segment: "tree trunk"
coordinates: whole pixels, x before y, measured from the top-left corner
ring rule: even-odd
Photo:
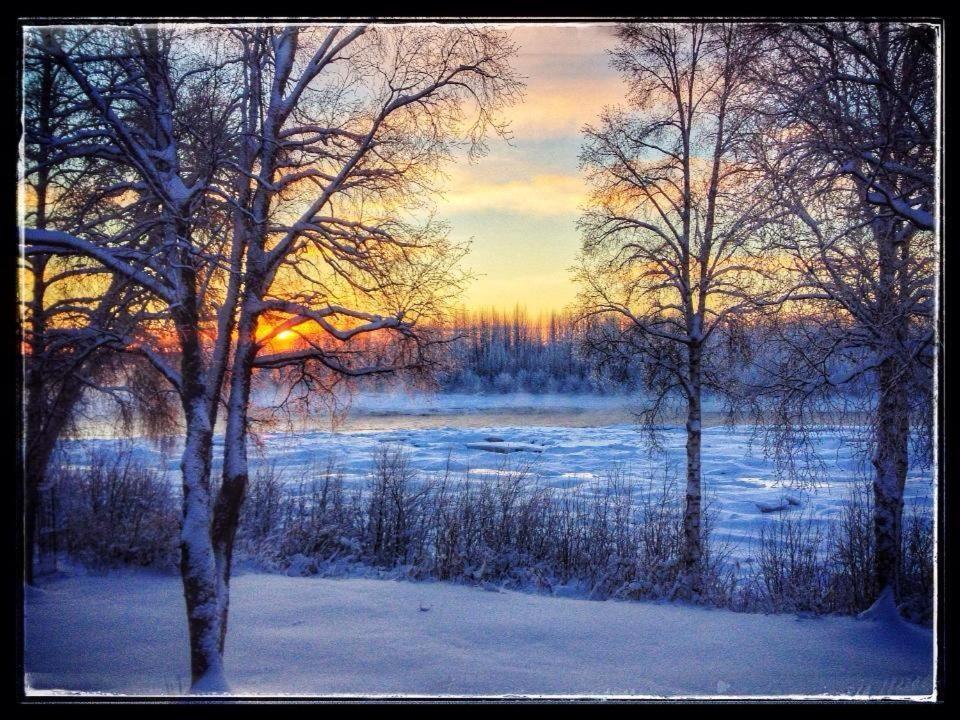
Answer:
[[[45,354],[45,340],[46,326],[43,304],[44,304],[46,256],[39,256],[33,263],[32,280],[30,355],[25,360],[25,388],[26,392],[24,451],[23,458],[25,474],[24,501],[24,542],[25,582],[33,586],[35,578],[34,558],[37,541],[37,532],[40,490],[46,471],[46,462],[49,458],[49,453],[38,452],[43,444],[43,424],[45,397],[45,378],[42,368],[42,358]],[[45,193],[38,193],[38,198],[43,199]]]
[[[687,437],[686,450],[686,489],[683,522],[684,539],[682,553],[681,581],[679,586],[680,596],[690,599],[701,591],[701,565],[702,553],[701,530],[701,359],[702,348],[698,343],[691,343],[688,350],[689,374],[688,412],[686,426]]]
[[[33,282],[31,304],[31,357],[27,360],[25,382],[26,388],[25,449],[24,458],[26,483],[24,497],[25,525],[24,529],[25,581],[32,586],[35,580],[34,556],[37,543],[37,528],[41,486],[45,476],[50,454],[35,453],[42,430],[45,378],[38,359],[45,354],[46,317],[44,305],[45,301],[47,256],[39,256],[32,263]],[[38,121],[40,134],[49,138],[53,89],[53,67],[50,58],[44,54],[41,61],[41,74]],[[41,230],[47,227],[47,197],[50,170],[46,163],[49,153],[46,145],[41,144],[39,150],[41,160],[35,187],[36,199],[36,227]]]
[[[901,558],[901,533],[904,489],[908,464],[909,429],[905,380],[902,374],[902,362],[895,356],[884,361],[879,370],[879,397],[876,424],[876,446],[873,462],[875,470],[874,487],[874,530],[875,548],[874,575],[878,595],[890,587],[896,599],[899,595],[899,582]]]
[[[187,430],[181,466],[183,479],[183,522],[181,532],[181,573],[188,620],[190,644],[192,691],[226,690],[220,651],[220,621],[218,609],[218,590],[210,528],[211,503],[209,482],[213,435],[205,402],[202,398],[193,398],[185,403],[187,414]]]
[[[232,373],[227,412],[222,483],[215,505],[212,534],[218,587],[218,608],[220,628],[219,653],[223,653],[228,622],[229,604],[229,586],[231,574],[232,555],[239,521],[239,515],[245,495],[249,476],[246,442],[247,432],[247,418],[253,363],[256,353],[255,339],[256,315],[243,309],[238,326],[238,341]]]
[[[268,235],[264,220],[269,214],[271,194],[261,182],[253,198],[251,216],[255,222],[248,227],[246,218],[240,217],[234,231],[245,234],[243,242],[234,241],[236,247],[248,247],[247,266],[243,278],[243,295],[237,327],[237,343],[231,368],[230,392],[228,398],[222,482],[215,506],[212,531],[219,596],[220,637],[218,645],[221,655],[224,651],[229,612],[229,586],[231,575],[232,556],[241,509],[249,479],[247,451],[247,420],[253,365],[257,353],[256,332],[259,316],[256,306],[262,298],[265,273],[263,249]],[[271,142],[260,142],[259,175],[272,181],[274,171],[275,107],[276,97],[272,97],[270,105],[263,119],[263,135]],[[249,167],[252,173],[255,150],[247,147]],[[259,88],[260,79],[258,74],[251,82]],[[241,196],[246,198],[250,187],[245,185]]]
[[[220,630],[219,597],[213,544],[211,534],[212,504],[210,482],[213,436],[213,411],[216,406],[214,400],[219,394],[209,397],[206,390],[195,275],[184,258],[181,285],[186,291],[175,318],[181,349],[181,385],[179,390],[186,424],[184,448],[181,462],[183,493],[181,540],[181,573],[187,614],[190,645],[192,692],[227,692],[220,650]],[[185,229],[177,227],[178,236],[185,237]]]
[[[879,276],[877,305],[880,313],[877,324],[883,338],[879,350],[885,354],[878,370],[878,405],[875,419],[874,484],[874,538],[875,542],[874,573],[877,595],[881,595],[889,588],[895,600],[899,595],[899,583],[903,494],[908,464],[909,418],[907,390],[908,368],[903,355],[907,336],[905,302],[899,291],[906,267],[898,246],[903,237],[897,236],[895,223],[885,218],[875,220],[873,228],[878,245]]]

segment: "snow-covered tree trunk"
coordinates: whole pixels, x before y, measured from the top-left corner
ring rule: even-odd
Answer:
[[[903,498],[908,462],[908,438],[909,434],[907,393],[902,364],[896,356],[883,361],[879,370],[879,394],[876,427],[876,445],[873,461],[875,472],[873,487],[874,495],[875,579],[878,594],[891,587],[896,598],[899,591]]]
[[[213,439],[213,426],[203,380],[202,351],[196,324],[188,317],[179,322],[183,355],[181,365],[183,409],[186,423],[186,432],[181,464],[183,496],[181,539],[181,574],[189,628],[192,690],[222,690],[226,688],[220,650],[221,637],[218,586],[213,543],[211,536],[211,499],[210,476]]]
[[[221,632],[219,605],[219,590],[211,531],[213,501],[210,484],[217,391],[211,392],[206,383],[207,371],[201,332],[201,317],[196,274],[187,250],[176,254],[177,280],[180,296],[172,311],[181,349],[180,386],[179,390],[186,427],[181,465],[182,479],[181,573],[188,621],[191,667],[191,692],[223,691],[227,689],[220,650]],[[185,221],[169,219],[165,224],[166,246],[175,247],[175,239],[191,237],[189,227]]]
[[[225,687],[220,649],[221,636],[217,581],[213,546],[210,533],[210,466],[213,434],[205,401],[200,397],[195,396],[184,401],[187,429],[181,464],[183,488],[183,507],[181,537],[181,575],[187,612],[190,644],[191,676],[191,690],[217,690]]]
[[[61,159],[86,158],[115,163],[124,179],[112,192],[130,191],[130,217],[109,214],[84,223],[81,235],[27,228],[25,235],[31,252],[86,256],[120,279],[120,286],[149,299],[138,299],[126,327],[101,333],[105,346],[139,354],[146,358],[173,387],[180,400],[185,423],[184,447],[181,462],[183,501],[181,536],[181,574],[188,620],[192,690],[226,690],[220,651],[221,634],[215,557],[211,534],[212,506],[210,479],[214,427],[231,334],[240,251],[230,253],[230,267],[224,268],[226,243],[220,241],[218,208],[205,200],[219,168],[222,119],[197,112],[187,99],[191,93],[210,92],[210,85],[187,88],[175,77],[181,69],[171,52],[176,33],[153,25],[104,36],[111,41],[91,56],[73,41],[63,48],[64,33],[45,34],[39,48],[68,76],[79,107],[89,107],[91,130],[102,142],[87,144],[81,131],[78,141],[57,138],[54,144]],[[211,355],[205,339],[213,305],[210,292],[225,285],[226,293],[220,301],[215,347]],[[175,332],[177,343],[167,342],[150,332],[162,322]],[[225,66],[212,60],[209,69],[192,67],[188,75],[219,72]],[[167,363],[168,352],[180,352],[179,372]],[[123,307],[130,299],[118,298],[116,304]]]
[[[212,534],[218,589],[218,610],[220,627],[219,652],[224,652],[229,610],[229,589],[233,551],[240,513],[249,478],[247,447],[247,421],[253,366],[257,350],[255,333],[258,315],[246,309],[250,306],[246,304],[241,311],[228,400],[224,444],[224,465],[221,485],[214,508]]]
[[[900,250],[905,239],[896,233],[894,223],[888,220],[876,220],[874,224],[874,235],[878,244],[878,264],[879,276],[877,305],[883,319],[876,330],[884,337],[880,347],[885,356],[880,363],[877,373],[878,402],[875,422],[874,479],[874,518],[875,560],[874,569],[877,593],[891,588],[895,599],[899,591],[901,528],[904,488],[908,466],[909,412],[907,393],[909,368],[902,358],[907,339],[906,314],[901,294],[903,280],[900,275],[907,269]]]
[[[258,350],[256,334],[259,317],[259,302],[262,291],[264,268],[263,248],[268,235],[266,221],[269,215],[272,182],[274,178],[277,141],[279,92],[274,90],[263,108],[263,77],[258,52],[246,57],[244,72],[250,92],[241,100],[243,126],[247,136],[242,155],[243,167],[248,177],[257,179],[252,185],[245,177],[237,181],[237,206],[250,213],[238,213],[233,230],[233,247],[246,249],[246,264],[237,293],[239,310],[236,322],[237,340],[229,365],[231,373],[227,404],[221,485],[213,510],[212,531],[218,589],[218,614],[220,626],[219,651],[223,655],[228,624],[233,549],[249,478],[247,449],[248,411],[254,361]],[[277,72],[285,79],[293,59],[292,50]],[[255,47],[264,37],[257,33]],[[278,79],[275,87],[282,85]]]

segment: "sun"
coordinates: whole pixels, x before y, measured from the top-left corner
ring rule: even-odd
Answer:
[[[276,340],[284,342],[294,340],[297,336],[297,334],[291,330],[284,330],[276,335]]]

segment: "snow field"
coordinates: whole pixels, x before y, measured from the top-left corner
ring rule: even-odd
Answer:
[[[417,583],[367,579],[288,578],[280,575],[240,574],[231,584],[231,621],[224,664],[232,693],[243,695],[504,695],[725,696],[822,695],[929,696],[932,690],[932,633],[887,616],[877,620],[834,617],[804,620],[795,616],[747,614],[672,604],[579,600],[505,591],[493,592],[445,583]],[[189,684],[186,629],[180,579],[142,572],[63,577],[27,594],[25,664],[30,695],[57,692],[145,694],[180,694]]]

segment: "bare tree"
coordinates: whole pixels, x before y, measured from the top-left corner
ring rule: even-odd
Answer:
[[[935,173],[937,120],[937,33],[934,27],[925,24],[849,22],[797,24],[760,28],[756,39],[762,43],[764,34],[770,50],[768,61],[758,68],[758,76],[766,87],[765,112],[778,119],[780,127],[791,126],[797,134],[791,142],[791,156],[829,164],[830,171],[846,176],[855,183],[865,204],[911,224],[917,230],[934,231],[936,199]]]
[[[613,61],[629,83],[631,110],[606,109],[599,126],[587,128],[581,160],[593,189],[590,205],[580,223],[584,235],[582,264],[578,272],[584,316],[611,315],[621,319],[619,326],[597,324],[607,331],[593,340],[640,355],[655,399],[644,415],[651,421],[678,400],[685,410],[687,442],[683,567],[675,593],[688,597],[698,591],[701,556],[701,439],[703,389],[724,392],[719,362],[710,367],[711,350],[720,336],[748,312],[759,295],[762,274],[752,258],[751,234],[764,220],[762,199],[750,193],[755,180],[751,165],[741,161],[742,148],[751,128],[752,109],[745,105],[747,70],[754,58],[754,45],[737,25],[628,25],[619,31],[620,42]]]
[[[139,413],[154,378],[136,367],[136,362],[113,363],[110,356],[122,346],[121,338],[132,326],[127,308],[139,302],[137,287],[82,257],[64,257],[32,252],[24,258],[25,289],[21,302],[25,397],[23,456],[25,487],[25,580],[33,584],[40,494],[57,440],[66,432],[93,392],[114,401],[115,412],[128,424],[138,417],[159,428],[169,416],[153,394],[149,416]],[[65,86],[64,73],[47,54],[27,44],[25,58],[24,94],[25,130],[24,184],[26,220],[42,231],[49,225],[74,229],[113,211],[110,172],[101,159],[93,158],[63,160],[63,149],[54,140],[83,128],[88,116],[75,108]],[[122,384],[113,381],[123,376]]]
[[[500,130],[494,114],[516,95],[518,86],[507,63],[514,49],[502,33],[478,28],[355,27],[259,29],[240,33],[245,59],[243,111],[246,145],[238,168],[242,180],[235,205],[243,220],[235,224],[235,245],[246,248],[237,325],[238,339],[231,363],[223,478],[216,504],[213,532],[220,587],[221,652],[227,624],[231,559],[239,512],[248,480],[247,438],[251,383],[255,369],[298,367],[301,380],[313,375],[312,365],[339,376],[373,375],[423,365],[431,340],[417,326],[422,320],[438,320],[444,301],[459,288],[454,268],[464,249],[447,241],[443,228],[404,217],[421,206],[434,184],[433,176],[461,138],[477,153],[489,127]],[[359,351],[357,340],[375,335],[374,353]],[[294,333],[298,341],[285,347],[276,339]],[[470,102],[473,117],[464,115]]]
[[[883,22],[792,24],[764,29],[770,60],[757,70],[763,93],[756,104],[767,119],[758,156],[763,157],[774,201],[786,211],[771,237],[772,247],[784,260],[783,274],[794,284],[784,310],[822,319],[816,331],[797,334],[787,342],[786,364],[773,371],[776,401],[797,434],[805,425],[797,417],[828,395],[843,391],[855,382],[865,382],[870,389],[873,434],[875,569],[876,590],[898,592],[901,522],[912,416],[920,418],[920,430],[931,421],[932,364],[935,352],[934,295],[936,204],[936,36],[932,27]]]
[[[217,70],[224,66],[201,53],[173,58],[174,32],[152,28],[70,30],[47,33],[42,39],[43,50],[70,80],[74,102],[89,115],[88,126],[48,139],[63,163],[94,159],[109,162],[118,179],[110,189],[117,199],[112,208],[68,232],[41,227],[24,230],[28,255],[83,256],[100,264],[102,269],[137,287],[145,299],[135,307],[136,327],[116,343],[148,360],[178,394],[185,421],[185,440],[181,466],[183,479],[182,572],[191,640],[191,664],[194,681],[222,687],[222,664],[216,651],[219,635],[213,552],[209,533],[211,505],[209,481],[213,431],[230,339],[229,323],[236,312],[231,306],[218,305],[228,331],[216,337],[216,347],[208,357],[204,343],[207,323],[221,288],[231,283],[223,257],[222,215],[212,199],[223,168],[225,132],[233,103]]]

